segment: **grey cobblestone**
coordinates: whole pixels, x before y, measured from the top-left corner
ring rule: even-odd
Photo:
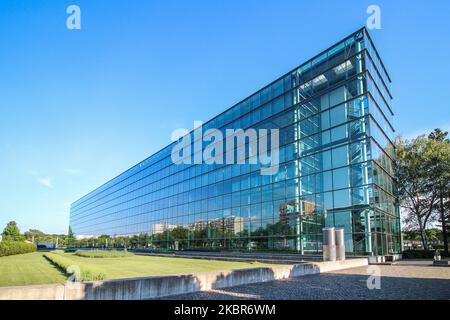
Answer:
[[[450,300],[450,268],[413,265],[380,265],[379,269],[381,273],[381,289],[368,290],[367,285],[367,280],[369,276],[367,267],[362,267],[321,274],[255,284],[246,285],[191,294],[170,297],[166,299],[204,300],[209,299],[262,299],[313,300],[345,300],[350,299],[354,300],[367,299],[371,300],[410,299],[439,299]]]

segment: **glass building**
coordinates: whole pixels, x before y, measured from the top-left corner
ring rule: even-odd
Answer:
[[[203,131],[213,128],[222,130],[235,128],[279,129],[280,165],[278,172],[272,175],[261,175],[261,165],[248,162],[244,164],[174,164],[170,156],[175,142],[76,201],[71,205],[70,226],[77,236],[146,236],[148,247],[181,250],[196,249],[290,251],[305,254],[322,252],[322,228],[332,226],[344,228],[347,253],[370,255],[396,253],[400,251],[400,229],[399,210],[393,191],[393,112],[391,108],[391,80],[367,31],[364,27],[204,124]]]

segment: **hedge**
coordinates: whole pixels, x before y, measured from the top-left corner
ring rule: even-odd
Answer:
[[[120,251],[114,250],[110,251],[94,250],[79,250],[75,252],[75,255],[88,258],[118,258],[132,256],[135,254],[124,251]]]
[[[435,254],[435,251],[427,250],[406,250],[402,252],[402,258],[405,259],[433,259]],[[441,250],[440,249],[440,254],[442,258],[447,257],[447,255]]]
[[[55,253],[54,251],[49,253],[45,253],[44,255],[47,259],[65,272],[73,277],[75,281],[89,281],[104,280],[106,277],[105,273],[95,269],[83,266],[76,265],[76,262],[65,256],[59,252]]]
[[[3,241],[1,242],[0,243],[0,257],[5,256],[20,254],[28,253],[36,251],[37,248],[35,244],[25,242],[17,241]]]

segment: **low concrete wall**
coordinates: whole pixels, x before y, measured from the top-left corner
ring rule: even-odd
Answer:
[[[369,264],[381,264],[398,261],[402,260],[402,256],[399,254],[396,254],[392,255],[385,255],[369,256],[368,258]]]
[[[5,287],[0,287],[0,300],[64,300],[65,285],[61,284],[50,284],[48,285],[37,285],[27,286]]]
[[[183,275],[164,276],[101,281],[38,286],[12,287],[0,288],[0,300],[28,299],[37,300],[136,300],[149,299],[221,288],[253,283],[283,279],[327,272],[368,265],[367,257],[342,261],[326,262],[318,262],[290,265],[283,265],[271,267],[230,270],[226,271],[216,271]]]
[[[367,258],[356,258],[354,259],[349,259],[341,261],[327,261],[316,263],[312,263],[318,265],[319,265],[321,273],[334,271],[365,266],[369,264]]]

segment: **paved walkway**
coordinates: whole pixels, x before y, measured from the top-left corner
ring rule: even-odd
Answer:
[[[321,274],[248,285],[170,297],[167,299],[183,299],[192,300],[203,299],[276,299],[301,300],[336,299],[340,300],[353,299],[380,299],[384,300],[395,299],[450,299],[450,267],[436,267],[416,265],[382,265],[378,266],[361,267]],[[380,281],[381,289],[368,290],[367,281],[369,276],[368,269],[377,267],[381,275]]]

